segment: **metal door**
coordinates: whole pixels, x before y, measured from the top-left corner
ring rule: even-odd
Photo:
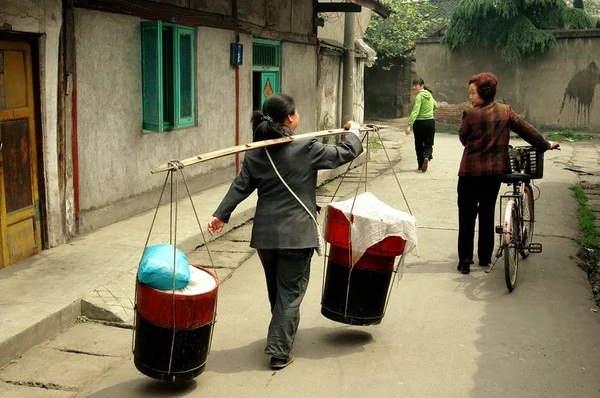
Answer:
[[[265,100],[274,94],[279,93],[279,72],[262,72],[261,77],[261,108]]]

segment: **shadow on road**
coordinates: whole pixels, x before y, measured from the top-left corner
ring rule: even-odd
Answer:
[[[364,351],[364,347],[374,341],[371,334],[363,330],[358,330],[350,325],[340,327],[327,327],[299,328],[293,352],[296,357],[314,360],[320,360],[335,357],[340,357]],[[207,365],[207,371],[219,373],[237,373],[251,371],[272,371],[268,365],[269,357],[263,353],[266,340],[261,339],[244,346],[220,350],[212,350],[209,356],[209,361]]]
[[[173,383],[151,379],[144,377],[117,384],[85,396],[91,398],[99,398],[116,397],[120,398],[135,397],[182,397],[188,395],[197,388],[197,384],[196,380],[192,380],[185,382]]]

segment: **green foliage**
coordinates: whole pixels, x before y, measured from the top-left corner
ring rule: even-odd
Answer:
[[[589,134],[575,133],[570,129],[566,129],[561,132],[552,132],[546,135],[546,139],[553,141],[567,141],[571,142],[578,141],[584,141],[591,140],[595,137]]]
[[[363,38],[377,53],[378,57],[384,61],[393,58],[408,58],[414,56],[415,42],[418,38],[426,37],[427,31],[441,22],[439,19],[431,19],[427,16],[436,8],[428,2],[406,2],[403,0],[385,0],[384,2],[392,8],[393,12],[387,19],[385,19],[376,14],[372,14],[370,23]]]
[[[453,13],[448,30],[442,41],[453,49],[465,46],[469,48],[478,48],[482,47],[492,50],[500,50],[502,58],[509,64],[525,56],[532,56],[537,53],[542,53],[547,50],[556,47],[556,38],[545,30],[568,28],[573,29],[585,29],[593,27],[593,20],[584,10],[568,7],[564,0],[463,0]]]
[[[584,9],[584,7],[583,0],[574,0],[573,3],[573,7],[576,8],[580,9]]]
[[[77,316],[76,322],[79,323],[87,323],[89,319],[85,316]]]
[[[586,250],[587,254],[586,264],[589,272],[592,273],[597,269],[600,258],[600,246],[598,242],[598,231],[594,223],[596,218],[594,213],[587,205],[588,198],[580,184],[569,187],[578,203],[578,220],[583,233],[583,234],[573,239]]]
[[[369,139],[369,143],[368,144],[370,149],[373,150],[379,149],[383,148],[383,143],[377,138],[374,137]]]
[[[600,29],[600,20],[599,18],[596,22],[596,28],[599,29]]]
[[[567,8],[564,14],[565,26],[568,29],[592,29],[594,26],[594,22],[592,18],[582,9],[574,8]]]

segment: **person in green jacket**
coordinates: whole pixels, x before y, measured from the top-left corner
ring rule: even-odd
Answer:
[[[412,85],[412,89],[417,93],[407,127],[405,131],[407,136],[411,134],[411,126],[414,130],[414,134],[415,148],[419,170],[426,172],[428,168],[428,163],[432,158],[435,130],[435,121],[433,113],[437,108],[437,104],[432,95],[431,90],[426,86],[422,78],[413,79]]]

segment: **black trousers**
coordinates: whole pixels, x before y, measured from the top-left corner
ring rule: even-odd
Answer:
[[[300,319],[300,306],[306,291],[310,274],[310,263],[314,249],[307,248],[305,249],[286,249],[274,250],[258,249],[257,251],[264,269],[272,315],[268,331],[265,353],[274,357],[282,359],[288,358],[293,346]]]
[[[459,228],[458,235],[458,253],[459,261],[469,263],[473,261],[475,224],[477,216],[479,216],[478,257],[480,264],[487,264],[491,262],[494,246],[495,233],[494,228],[494,215],[496,202],[501,183],[501,176],[483,176],[479,177],[459,177],[457,189],[458,197]]]
[[[428,120],[416,120],[413,125],[413,129],[415,144],[415,148],[419,170],[422,166],[424,158],[432,159],[435,130],[435,119],[430,119]]]

